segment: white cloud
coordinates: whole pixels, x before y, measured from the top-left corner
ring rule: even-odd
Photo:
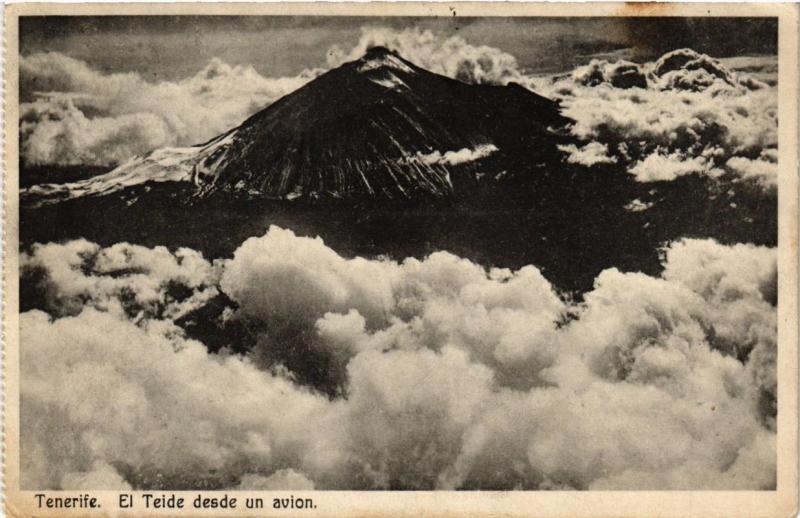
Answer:
[[[372,46],[383,46],[394,50],[406,59],[421,67],[468,83],[491,84],[503,84],[521,77],[516,60],[513,56],[499,49],[483,45],[477,46],[471,44],[459,36],[442,37],[429,30],[423,30],[416,28],[397,30],[385,27],[363,27],[359,41],[348,51],[336,45],[327,52],[328,65],[333,68],[345,62],[358,59]]]
[[[221,287],[240,307],[240,311],[247,316],[264,320],[305,320],[312,323],[328,312],[345,312],[350,309],[355,309],[372,323],[383,322],[393,306],[392,281],[396,267],[393,263],[373,262],[359,258],[346,260],[324,245],[320,238],[297,237],[290,231],[273,226],[265,236],[246,240],[236,251],[232,260],[227,264],[221,280]]]
[[[55,97],[48,100],[41,99],[31,103],[21,103],[20,110],[21,155],[30,164],[101,165],[125,160],[131,156],[148,151],[156,147],[174,143],[174,137],[165,121],[154,114],[145,112],[126,114],[115,117],[97,117],[90,119],[76,107],[72,99]]]
[[[611,62],[596,59],[570,74],[547,78],[532,78],[524,83],[538,92],[560,100],[564,115],[576,121],[570,133],[583,140],[590,140],[596,150],[606,145],[610,157],[617,160],[639,179],[646,181],[669,180],[691,173],[719,176],[723,171],[718,168],[729,160],[728,172],[745,177],[760,178],[760,185],[770,187],[770,166],[765,163],[746,164],[739,158],[774,151],[777,145],[777,90],[773,79],[760,80],[751,77],[752,72],[770,76],[776,69],[772,58],[728,59],[729,68],[720,61],[688,49],[680,49],[666,54],[654,63],[646,63],[638,67],[623,61]],[[630,74],[628,83],[619,79],[614,87],[615,74],[620,71]],[[570,147],[572,161],[581,159]],[[638,78],[640,73],[647,77],[645,85]],[[632,81],[639,88],[630,88]]]
[[[563,145],[559,145],[558,149],[568,154],[567,158],[567,162],[581,164],[590,167],[597,164],[602,164],[617,163],[617,158],[608,155],[608,146],[597,142],[591,142],[579,148],[575,144]]]
[[[666,254],[665,278],[685,285],[709,302],[715,325],[714,344],[715,348],[737,355],[749,354],[758,347],[765,348],[764,354],[770,355],[775,346],[774,323],[774,305],[777,298],[777,273],[774,251],[766,248],[740,244],[724,247],[716,246],[709,241],[685,240],[672,245]]]
[[[572,74],[572,79],[579,84],[586,86],[597,86],[603,84],[608,84],[614,87],[623,88],[647,88],[647,79],[644,72],[638,64],[623,60],[619,60],[612,63],[604,60],[593,59],[589,64],[576,68]]]
[[[778,180],[778,167],[776,162],[769,160],[765,160],[763,156],[757,159],[751,159],[744,157],[733,156],[726,163],[727,167],[740,176],[745,179],[751,179],[766,187],[773,187],[777,188]]]
[[[98,490],[110,490],[123,491],[132,489],[130,485],[124,481],[118,472],[111,466],[100,461],[93,462],[90,471],[66,473],[62,479],[61,483],[63,490],[79,490],[85,488],[95,488]]]
[[[181,248],[173,253],[164,247],[148,248],[121,242],[105,249],[85,240],[77,240],[62,244],[34,244],[30,254],[23,254],[21,262],[22,275],[33,283],[38,273],[43,275],[38,282],[40,289],[44,291],[49,310],[58,315],[75,315],[87,306],[117,314],[128,314],[143,317],[166,316],[174,319],[203,304],[218,293],[217,285],[219,275],[216,269],[197,252],[187,248]],[[176,299],[175,291],[182,288],[188,292]]]
[[[719,87],[718,81],[729,86],[736,85],[736,77],[723,65],[717,60],[705,54],[701,54],[691,49],[686,48],[674,50],[663,55],[653,64],[651,71],[661,89],[675,89],[697,91],[702,91],[713,86]]]
[[[23,453],[23,488],[63,487],[67,473],[88,471],[95,462],[122,463],[138,468],[152,466],[165,475],[180,475],[190,481],[194,471],[227,470],[246,463],[266,470],[285,459],[303,454],[291,445],[304,436],[310,413],[319,415],[327,400],[310,394],[280,378],[264,373],[238,358],[209,355],[201,343],[146,330],[110,314],[87,309],[78,316],[52,320],[37,310],[22,315],[22,385],[23,429],[28,442]],[[57,444],[72,444],[67,452]]]
[[[224,151],[236,136],[236,131],[221,135],[203,146],[187,147],[164,147],[146,154],[138,155],[107,173],[67,183],[48,183],[34,185],[22,191],[21,196],[37,203],[51,203],[77,197],[106,195],[133,186],[140,185],[146,182],[181,182],[197,181],[194,175],[203,175],[203,168],[195,167],[210,157],[217,161],[224,159]]]
[[[731,153],[748,150],[758,150],[777,146],[777,93],[770,89],[739,94],[722,94],[715,96],[702,92],[690,92],[610,89],[594,90],[573,86],[570,95],[562,99],[565,115],[577,121],[571,132],[581,138],[599,138],[602,133],[628,143],[632,150],[656,146],[665,146],[699,155],[709,147],[722,147]]]
[[[21,104],[22,157],[30,163],[85,164],[104,164],[119,163],[135,155],[163,146],[187,146],[201,143],[239,124],[248,116],[272,101],[291,92],[319,73],[310,70],[291,78],[264,78],[250,66],[230,66],[215,58],[195,75],[176,82],[149,82],[136,73],[104,73],[91,68],[84,62],[56,52],[25,55],[20,62],[20,87],[28,102]],[[91,118],[85,113],[101,113]],[[37,92],[45,94],[34,100]]]
[[[687,157],[678,152],[666,154],[657,150],[629,168],[628,172],[636,177],[637,182],[669,181],[679,177],[691,174],[709,174],[714,163],[709,161],[704,157]]]
[[[168,252],[121,245],[105,250],[84,241],[38,248],[26,262],[44,269],[57,309],[55,319],[37,310],[22,314],[22,428],[28,440],[21,453],[25,488],[134,484],[138,474],[157,474],[189,484],[208,476],[234,488],[499,488],[775,488],[775,250],[749,245],[724,246],[710,240],[681,240],[665,248],[662,277],[605,270],[580,305],[564,302],[535,267],[489,270],[445,252],[402,262],[342,258],[319,241],[273,227],[265,236],[248,240],[222,267],[221,288],[240,305],[236,317],[269,325],[288,320],[346,364],[346,396],[330,400],[290,380],[283,369],[263,370],[247,356],[209,354],[201,343],[185,338],[167,313],[130,314],[112,309],[104,275],[134,267],[153,281],[122,275],[143,300],[158,299],[163,279],[176,279],[196,287],[216,278],[212,266],[186,251],[180,263]]]

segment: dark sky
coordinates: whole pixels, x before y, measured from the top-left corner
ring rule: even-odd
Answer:
[[[776,54],[778,21],[774,18],[479,18],[443,17],[416,18],[275,16],[126,16],[74,17],[23,17],[20,22],[20,47],[23,55],[41,51],[57,51],[85,61],[95,68],[110,72],[135,71],[152,79],[178,79],[194,74],[212,58],[217,57],[230,64],[251,64],[263,75],[272,77],[294,75],[308,67],[325,66],[325,52],[335,43],[347,49],[358,40],[361,27],[386,26],[399,29],[415,25],[446,36],[458,34],[474,45],[489,45],[513,54],[522,66],[532,71],[552,71],[567,70],[587,61],[594,54],[629,48],[634,59],[646,60],[672,49],[687,46],[716,57],[755,54]]]

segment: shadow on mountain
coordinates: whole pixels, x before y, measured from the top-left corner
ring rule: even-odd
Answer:
[[[655,275],[660,272],[659,249],[664,243],[683,237],[713,238],[723,243],[745,242],[777,246],[777,196],[752,185],[690,175],[670,182],[636,183],[623,173],[597,168],[589,169],[564,167],[564,171],[542,173],[533,181],[511,180],[489,189],[454,197],[419,196],[411,200],[364,199],[353,200],[329,198],[288,200],[274,200],[221,192],[206,198],[193,198],[194,186],[183,183],[150,183],[101,197],[85,197],[36,208],[20,208],[20,245],[23,250],[33,243],[85,238],[105,246],[124,241],[149,246],[188,247],[201,251],[208,258],[229,257],[247,237],[263,235],[271,224],[290,229],[299,235],[323,237],[325,243],[343,256],[386,257],[398,260],[444,250],[487,266],[516,268],[533,263],[561,291],[581,293],[591,288],[595,275],[609,267]],[[634,212],[625,208],[635,198],[651,207]]]

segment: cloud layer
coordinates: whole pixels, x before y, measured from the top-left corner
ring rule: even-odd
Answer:
[[[764,489],[775,488],[775,430],[776,274],[774,249],[685,239],[664,249],[664,273],[658,278],[606,269],[580,304],[564,300],[535,267],[490,270],[445,252],[398,262],[341,257],[321,242],[273,226],[265,236],[246,240],[231,259],[210,263],[191,250],[170,251],[120,244],[104,249],[85,241],[39,246],[23,257],[23,274],[45,292],[44,309],[22,313],[22,443],[23,488],[212,487],[303,488]],[[231,299],[217,324],[236,322],[261,334],[249,352],[234,355],[228,347],[215,354],[188,336],[175,322],[220,292]],[[343,390],[333,399],[302,383],[302,373],[287,367],[278,353],[301,345],[279,343],[287,335],[302,341],[311,353],[327,355],[341,371]]]
[[[277,99],[293,91],[322,72],[317,69],[306,70],[296,77],[265,78],[249,66],[231,66],[215,58],[193,76],[179,81],[152,82],[135,73],[105,73],[91,68],[83,61],[55,52],[24,55],[20,62],[21,120],[21,155],[28,164],[93,165],[118,164],[134,156],[165,146],[189,146],[204,142],[239,124],[248,116]],[[473,46],[460,37],[441,38],[430,31],[410,29],[400,31],[378,27],[363,28],[360,40],[348,51],[336,45],[327,52],[328,64],[332,67],[360,58],[371,45],[385,45],[397,50],[405,57],[425,68],[472,83],[501,84],[520,77],[515,57],[489,46]]]
[[[777,184],[777,166],[766,157],[777,156],[777,92],[772,58],[729,60],[730,69],[723,62],[687,49],[680,49],[666,54],[655,62],[639,65],[624,61],[609,62],[597,59],[567,75],[532,79],[527,86],[561,101],[565,115],[576,121],[571,130],[574,136],[586,142],[582,149],[576,146],[566,149],[568,161],[589,166],[598,161],[588,158],[586,150],[608,149],[607,153],[591,155],[615,160],[640,182],[667,181],[689,174],[717,177],[726,174],[736,181],[750,182],[765,188],[774,188]],[[754,77],[761,70],[761,80]]]
[[[231,66],[214,58],[195,75],[176,82],[150,82],[135,73],[105,73],[92,69],[84,62],[59,53],[49,52],[24,56],[20,62],[20,90],[23,94],[21,116],[22,157],[30,164],[90,164],[105,165],[122,162],[136,155],[164,146],[186,146],[201,143],[241,123],[247,116],[312,79],[319,71],[307,70],[295,78],[265,78],[249,66]]]

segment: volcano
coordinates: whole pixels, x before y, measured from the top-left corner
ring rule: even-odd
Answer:
[[[272,196],[295,196],[305,194],[327,193],[340,196],[363,195],[409,196],[417,192],[446,194],[475,185],[482,158],[496,152],[510,153],[529,152],[531,160],[540,160],[544,151],[555,148],[554,128],[566,124],[556,104],[517,85],[499,86],[470,85],[420,69],[385,47],[373,47],[361,58],[331,71],[251,117],[238,128],[225,144],[196,164],[194,180],[205,191],[227,187],[251,189]]]
[[[524,168],[517,164],[544,164],[560,158],[556,146],[567,139],[563,130],[570,121],[560,114],[558,104],[512,82],[505,86],[468,84],[422,69],[385,47],[373,47],[360,59],[343,64],[261,110],[238,126],[206,143],[188,148],[165,148],[135,159],[104,175],[80,182],[34,186],[22,195],[43,202],[89,195],[104,195],[143,182],[192,181],[196,187],[196,195],[207,196],[221,190],[284,199],[325,196],[341,198],[358,197],[410,198],[420,194],[444,196],[476,190],[481,183],[507,175],[505,164],[514,162],[514,175]]]

